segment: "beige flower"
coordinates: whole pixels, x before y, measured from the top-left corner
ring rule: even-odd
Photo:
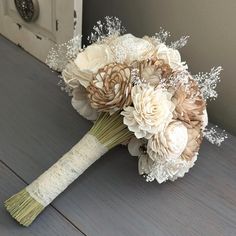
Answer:
[[[195,156],[198,151],[200,147],[202,140],[203,137],[202,132],[200,124],[199,126],[195,126],[194,128],[189,128],[187,129],[188,133],[188,139],[186,147],[184,151],[181,156],[182,159],[190,161]]]
[[[72,93],[73,96],[71,101],[72,105],[77,112],[84,117],[89,120],[95,121],[99,113],[93,108],[92,108],[88,99],[87,93],[85,88],[81,86],[80,86],[76,88],[75,88]]]
[[[160,59],[164,60],[165,63],[169,64],[171,68],[175,71],[180,70],[185,70],[188,68],[186,64],[182,62],[181,63],[181,58],[180,54],[178,50],[167,47],[166,45],[162,43],[157,46],[157,51],[156,55],[158,59]]]
[[[154,55],[155,51],[155,48],[151,43],[144,39],[135,37],[131,34],[126,34],[116,38],[115,40],[110,43],[111,50],[112,50],[115,56],[116,60],[118,60],[118,62],[127,63],[131,63],[132,61],[139,60],[139,61],[150,58]]]
[[[183,121],[191,127],[197,126],[202,122],[203,118],[203,112],[205,109],[206,105],[204,100],[201,94],[198,86],[194,80],[190,79],[186,88],[186,86],[182,86],[178,87],[174,94],[172,98],[172,102],[174,103],[176,107],[174,113],[174,118]]]
[[[152,136],[152,138],[148,140],[147,150],[147,154],[148,152],[150,158],[154,161],[163,162],[170,160],[174,160],[179,158],[185,149],[187,144],[188,138],[188,134],[187,129],[182,122],[178,121],[172,121],[166,128],[166,129]]]
[[[131,87],[132,87],[130,79],[131,79],[131,72],[130,67],[124,64],[113,63],[106,66],[98,72],[90,84],[87,88],[88,96],[90,100],[91,106],[99,111],[109,112],[112,113],[118,110],[120,110],[127,106],[131,105]]]
[[[131,97],[132,95],[133,106],[126,107],[121,113],[124,117],[124,122],[128,127],[129,130],[133,132],[137,138],[141,138],[145,137],[145,138],[149,139],[152,135],[161,131],[168,125],[172,118],[172,113],[174,109],[174,105],[171,101],[171,94],[161,89],[156,89],[149,85],[136,85],[132,88]]]
[[[172,71],[169,65],[164,63],[164,61],[162,60],[158,60],[157,58],[153,58],[149,60],[145,60],[140,62],[136,62],[137,65],[135,66],[139,68],[142,82],[147,83],[153,86],[157,86],[171,75]]]
[[[151,181],[156,180],[159,184],[169,180],[173,181],[180,177],[184,176],[194,164],[197,159],[198,151],[201,139],[200,129],[187,129],[181,121],[172,121],[168,126],[162,133],[158,135],[154,135],[148,140],[148,144],[146,144],[145,139],[136,139],[135,137],[131,139],[128,145],[129,152],[134,156],[139,156],[138,166],[139,174],[142,175],[146,175],[147,181]]]
[[[147,150],[147,154],[143,154],[139,156],[139,174],[147,174],[147,181],[151,181],[156,180],[160,183],[164,182],[167,180],[171,180],[173,181],[180,177],[184,176],[194,164],[196,160],[200,144],[202,137],[200,128],[196,128],[187,129],[182,122],[178,121],[172,121],[168,126],[162,134],[155,135],[150,139],[148,141]]]
[[[76,60],[75,58],[74,62],[77,67],[77,68],[74,74],[75,74],[78,81],[78,82],[86,88],[92,80],[94,72],[96,74],[98,70],[108,64],[112,62],[113,60],[112,51],[111,53],[110,47],[104,44],[94,44],[89,46],[84,50],[84,51],[78,54]]]

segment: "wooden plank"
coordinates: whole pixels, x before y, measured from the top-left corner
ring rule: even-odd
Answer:
[[[4,207],[2,203],[6,198],[15,193],[15,191],[22,189],[26,184],[21,180],[12,172],[0,161],[0,203],[1,201],[0,210],[0,236],[10,236],[14,235],[21,236],[19,235],[30,236],[37,236],[46,235],[50,236],[67,235],[83,235],[60,214],[56,210],[49,206],[45,211],[47,215],[43,217],[39,216],[39,219],[37,223],[33,223],[31,227],[27,228],[18,226],[20,225],[15,221],[11,217],[7,212]]]
[[[147,183],[137,174],[137,160],[129,156],[125,147],[118,147],[108,153],[93,166],[54,201],[53,205],[80,229],[90,236],[101,236],[174,235],[181,236],[185,235],[232,236],[236,235],[236,173],[235,169],[236,163],[235,155],[236,138],[232,136],[219,148],[204,141],[202,146],[199,159],[196,165],[186,177],[173,183],[169,182],[165,184]],[[71,106],[69,98],[63,93],[59,89],[56,85],[58,79],[55,73],[51,73],[48,68],[4,40],[0,40],[0,65],[1,69],[0,90],[0,105],[1,109],[0,124],[0,158],[25,180],[29,183],[52,164],[65,152],[82,137],[92,124],[78,116]],[[47,217],[47,212],[44,212],[36,224],[39,224],[42,219]]]

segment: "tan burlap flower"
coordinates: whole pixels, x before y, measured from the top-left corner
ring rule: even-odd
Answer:
[[[125,64],[112,63],[99,70],[87,88],[88,94],[91,104],[91,106],[99,111],[109,112],[112,113],[118,110],[120,110],[127,106],[128,106],[132,103],[131,96],[131,87],[132,89],[131,80],[131,68]]]

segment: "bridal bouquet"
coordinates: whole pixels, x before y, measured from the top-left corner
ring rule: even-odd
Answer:
[[[124,34],[124,29],[117,18],[107,17],[105,23],[98,22],[89,38],[91,45],[81,49],[78,42],[80,38],[73,39],[67,43],[57,46],[51,50],[47,62],[51,68],[61,71],[65,89],[72,97],[72,105],[83,117],[94,122],[93,126],[83,138],[76,145],[48,170],[27,187],[6,201],[5,206],[12,216],[22,225],[29,226],[41,211],[49,204],[90,166],[105,153],[119,144],[127,145],[130,154],[137,157],[139,174],[145,176],[147,181],[156,180],[159,184],[169,180],[173,181],[187,173],[196,161],[200,145],[204,136],[218,145],[224,139],[224,135],[218,135],[215,130],[206,130],[208,120],[206,106],[206,99],[218,97],[215,88],[219,78],[221,67],[213,68],[210,73],[191,75],[185,62],[181,61],[181,57],[178,49],[185,45],[188,37],[183,37],[179,40],[168,45],[166,43],[169,33],[161,29],[159,33],[151,37],[145,36],[141,39],[130,34]]]

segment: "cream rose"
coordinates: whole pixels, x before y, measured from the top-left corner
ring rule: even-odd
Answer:
[[[104,44],[94,44],[90,46],[89,46],[82,52],[78,54],[76,60],[75,58],[74,62],[78,69],[76,72],[77,78],[81,85],[82,85],[86,88],[89,84],[92,79],[94,73],[97,73],[98,69],[99,69],[112,62],[113,58],[112,53],[109,46]]]
[[[126,34],[117,38],[110,43],[110,46],[114,54],[116,59],[119,62],[131,63],[133,61],[137,60],[139,61],[147,59],[152,57],[156,51],[154,46],[148,41],[146,39],[138,38],[134,36],[131,34]]]
[[[176,71],[177,70],[185,70],[188,68],[186,64],[183,62],[181,62],[181,58],[180,54],[178,50],[167,47],[166,45],[162,43],[157,46],[157,50],[156,55],[158,59],[160,59],[164,60],[165,63],[169,64],[172,69]]]
[[[171,100],[171,94],[164,90],[160,89],[156,89],[149,85],[137,85],[132,88],[131,95],[133,103],[133,106],[129,106],[125,108],[123,112],[121,113],[124,117],[124,122],[128,127],[129,130],[133,132],[138,139],[144,137],[147,139],[151,138],[152,135],[162,131],[168,125],[172,118],[172,113],[175,107]]]
[[[173,181],[180,177],[184,176],[194,164],[197,158],[197,151],[196,147],[200,145],[195,141],[198,136],[198,132],[194,129],[188,130],[181,121],[172,121],[165,130],[161,133],[154,135],[148,140],[147,151],[147,155],[140,155],[139,160],[139,171],[142,170],[141,174],[147,174],[147,181],[151,181],[156,180],[161,184],[167,180],[171,180]],[[188,158],[190,154],[191,158]]]
[[[183,159],[181,155],[185,149],[187,144],[188,138],[188,134],[187,129],[182,122],[178,121],[172,121],[164,131],[158,135],[153,135],[150,140],[141,139],[137,139],[135,136],[131,139],[128,145],[128,150],[132,156],[138,156],[139,160],[138,165],[138,170],[140,175],[145,175],[147,181],[152,181],[156,180],[158,183],[162,183],[168,180],[172,180],[173,181],[180,177],[184,176],[194,164],[197,158],[197,153],[195,153],[193,158],[189,160]]]
[[[187,144],[188,138],[188,134],[187,129],[183,124],[181,121],[172,121],[163,132],[160,132],[152,136],[152,138],[148,140],[147,151],[147,152],[152,160],[155,161],[161,162],[165,161],[178,159],[181,155],[185,149]]]

